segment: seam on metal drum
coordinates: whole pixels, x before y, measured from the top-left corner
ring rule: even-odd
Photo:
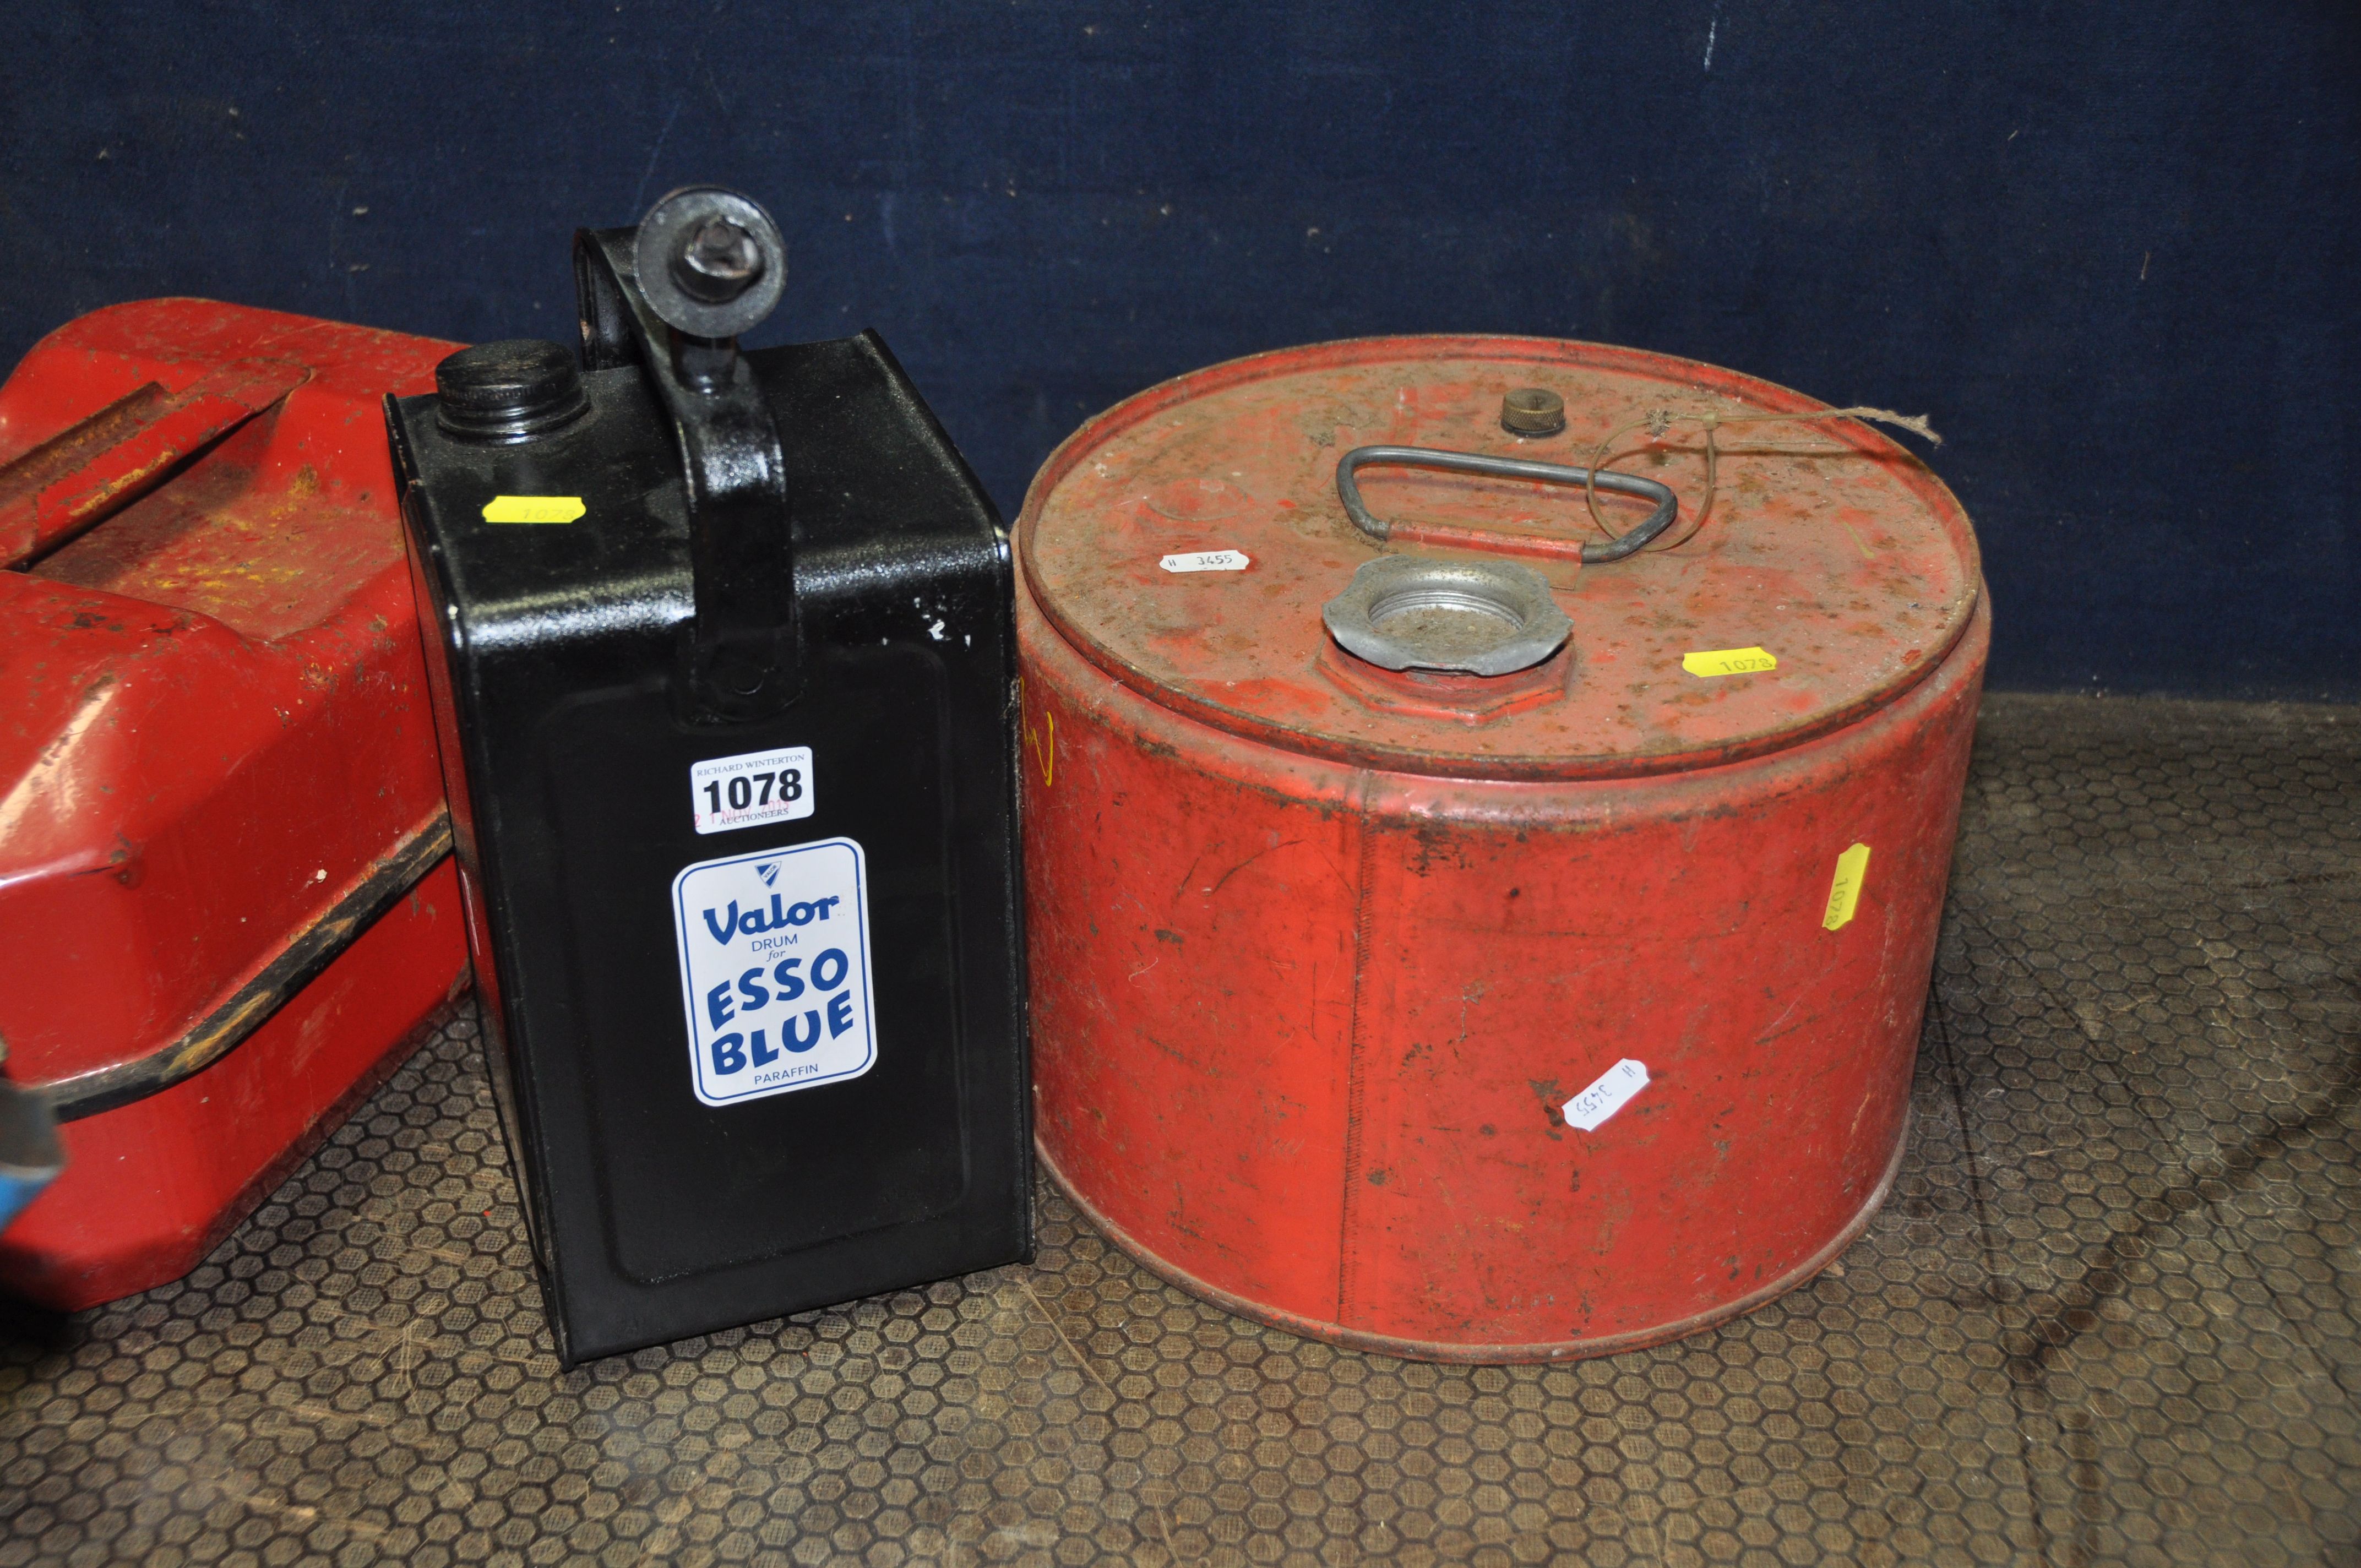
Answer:
[[[1363,1189],[1365,1065],[1364,1042],[1373,916],[1371,889],[1375,835],[1371,827],[1370,806],[1377,780],[1364,772],[1354,778],[1356,831],[1358,837],[1355,894],[1354,972],[1350,1026],[1346,1042],[1347,1081],[1335,1317],[1339,1324],[1349,1320],[1356,1303],[1355,1288],[1358,1252],[1360,1197]]]

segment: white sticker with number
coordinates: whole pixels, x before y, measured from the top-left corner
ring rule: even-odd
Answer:
[[[1645,1064],[1632,1058],[1623,1058],[1565,1104],[1562,1111],[1568,1124],[1585,1132],[1595,1131],[1637,1096],[1651,1082]]]
[[[696,832],[707,834],[810,817],[815,807],[811,750],[806,746],[708,760],[691,767],[692,803]]]
[[[1234,549],[1168,554],[1161,557],[1159,564],[1169,574],[1245,570],[1252,563],[1243,552]]]

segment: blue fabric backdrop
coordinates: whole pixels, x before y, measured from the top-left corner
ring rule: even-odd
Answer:
[[[1928,411],[1950,440],[1934,460],[1978,519],[1999,618],[1993,680],[2010,685],[2361,697],[2361,367],[2356,333],[2361,166],[2361,9],[2341,4],[2086,5],[2017,0],[1883,8],[1683,0],[1653,5],[1108,3],[785,5],[412,0],[406,4],[56,4],[16,8],[0,69],[0,360],[77,313],[123,298],[195,292],[465,339],[569,334],[568,231],[631,220],[673,184],[716,180],[757,194],[788,231],[794,271],[772,338],[881,328],[1011,516],[1035,466],[1084,415],[1170,373],[1264,347],[1379,331],[1502,330],[1612,340],[1728,364],[1831,399]]]

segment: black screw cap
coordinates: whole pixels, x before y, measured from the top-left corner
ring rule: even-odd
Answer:
[[[573,353],[556,344],[540,340],[507,340],[472,346],[445,358],[436,367],[437,424],[447,433],[463,440],[502,443],[522,441],[573,421],[588,407],[581,376]]]
[[[1513,433],[1529,437],[1554,435],[1564,430],[1566,423],[1563,400],[1559,394],[1544,389],[1528,388],[1512,390],[1504,396],[1500,419],[1504,429]]]

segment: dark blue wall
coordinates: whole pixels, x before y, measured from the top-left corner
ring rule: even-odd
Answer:
[[[0,69],[0,357],[96,304],[150,294],[201,293],[465,339],[570,333],[569,230],[629,221],[673,184],[716,180],[757,194],[787,229],[795,271],[773,337],[882,328],[1012,516],[1033,466],[1084,415],[1170,373],[1267,346],[1373,332],[1481,329],[1609,339],[1723,363],[1832,399],[1928,411],[1949,439],[1935,461],[1979,521],[1999,617],[1999,685],[2361,697],[2361,366],[2356,330],[2361,205],[2361,9],[2344,4],[1960,4],[1871,8],[1668,0],[1660,5],[1078,4],[764,5],[411,0],[408,5],[28,5],[14,8]]]

